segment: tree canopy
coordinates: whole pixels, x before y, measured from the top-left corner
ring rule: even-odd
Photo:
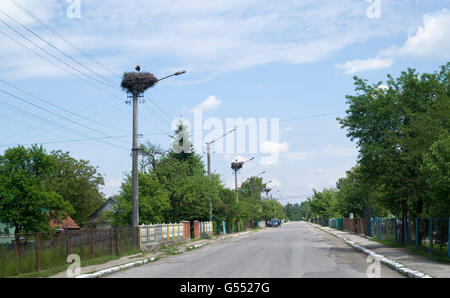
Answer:
[[[351,212],[358,216],[369,214],[376,216],[421,217],[450,215],[449,169],[450,99],[450,62],[436,72],[419,74],[413,69],[402,72],[397,79],[388,74],[387,86],[379,82],[371,85],[365,80],[355,77],[355,94],[346,96],[349,107],[345,118],[338,119],[342,127],[347,130],[347,136],[359,146],[359,156],[356,166],[337,182],[334,197],[328,188],[315,194],[308,202],[312,215],[327,217],[339,215],[346,216]]]

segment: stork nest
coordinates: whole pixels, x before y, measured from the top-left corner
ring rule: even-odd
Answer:
[[[121,86],[123,90],[133,94],[139,94],[143,93],[148,89],[154,86],[158,81],[157,77],[156,79],[153,74],[146,72],[125,72],[122,79]]]

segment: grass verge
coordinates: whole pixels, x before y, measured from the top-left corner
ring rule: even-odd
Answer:
[[[65,271],[70,264],[61,265],[42,270],[38,272],[33,272],[15,275],[7,276],[4,277],[11,278],[44,278],[52,276]],[[114,255],[109,255],[101,256],[91,259],[81,260],[81,267],[83,267],[102,264],[106,263],[110,261],[116,260],[122,257],[132,255],[141,252],[140,250],[133,250],[126,252],[122,253],[118,256]]]
[[[410,245],[406,247],[403,245],[396,242],[384,240],[379,240],[375,237],[374,236],[371,240],[385,245],[391,247],[406,248],[410,251],[414,253],[416,253],[427,258],[431,260],[436,261],[441,263],[450,264],[450,259],[448,256],[433,254],[431,254],[423,249],[416,249],[414,245]]]

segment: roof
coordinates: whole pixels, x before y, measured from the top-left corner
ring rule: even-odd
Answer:
[[[59,222],[59,223],[54,220],[55,219],[50,219],[50,225],[52,228],[65,229],[81,229],[69,215],[66,216],[68,217],[64,219]]]
[[[101,206],[94,212],[88,217],[88,221],[91,222],[95,221],[97,217],[101,216],[102,211],[104,211],[108,206],[112,206],[118,203],[116,198],[113,196],[112,196]]]

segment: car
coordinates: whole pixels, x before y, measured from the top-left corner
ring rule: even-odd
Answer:
[[[281,221],[278,219],[271,219],[269,225],[271,227],[280,227],[281,225]]]

